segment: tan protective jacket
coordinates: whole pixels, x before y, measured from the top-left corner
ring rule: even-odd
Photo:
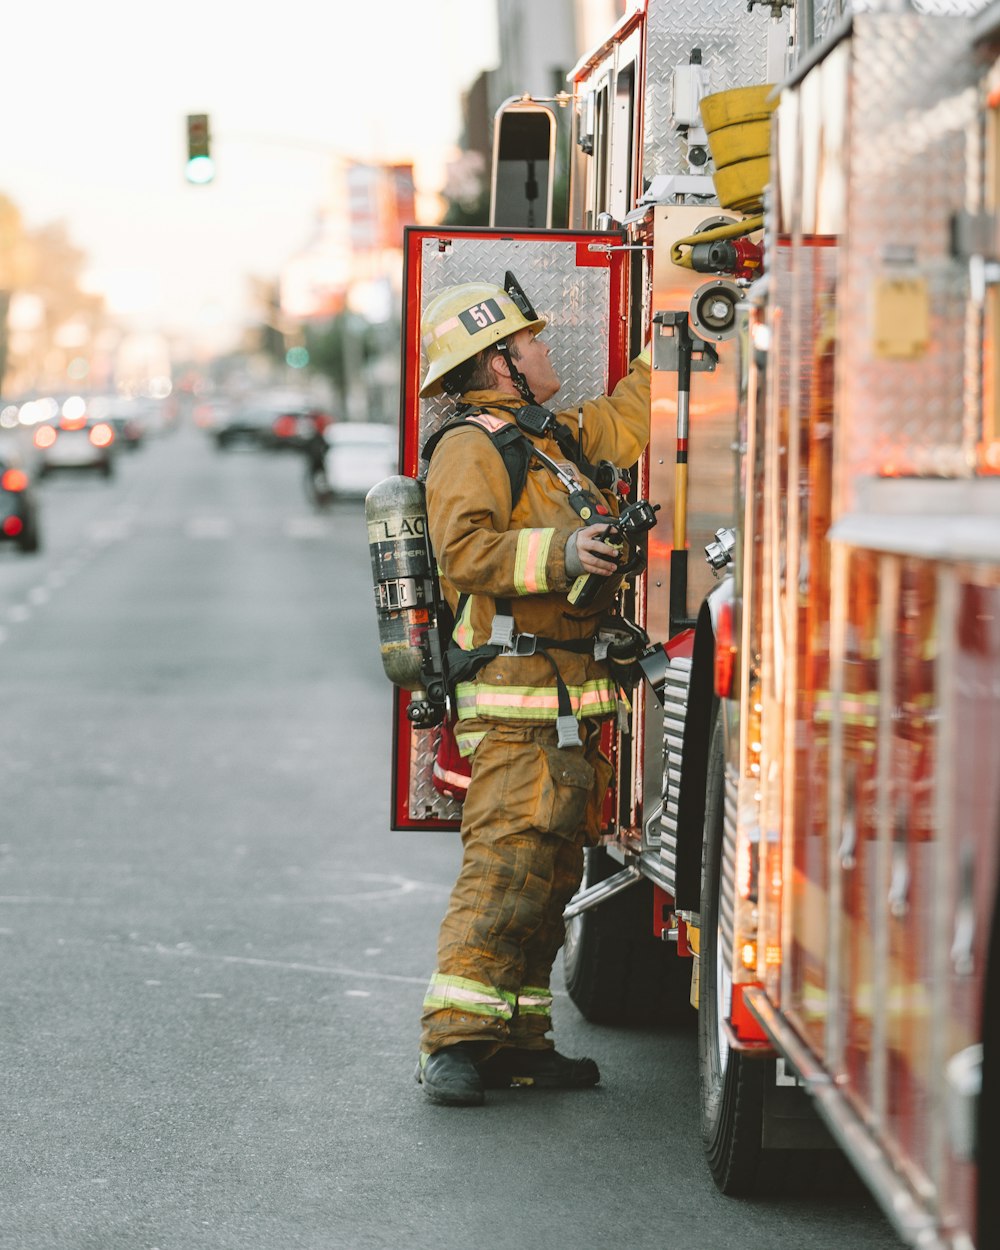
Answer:
[[[426,483],[429,528],[445,596],[454,611],[461,593],[469,596],[453,635],[459,646],[468,651],[489,641],[498,597],[510,601],[517,633],[564,639],[591,638],[614,593],[615,577],[593,605],[577,610],[565,598],[571,584],[565,569],[565,545],[572,532],[585,524],[570,505],[568,492],[551,470],[532,459],[525,486],[512,511],[509,472],[490,438],[473,428],[459,427],[445,434],[433,454]],[[536,724],[553,721],[558,713],[556,675],[544,655],[497,657],[457,689],[459,720],[490,719]],[[583,403],[583,454],[593,464],[606,459],[621,467],[634,464],[649,440],[649,365],[640,357],[610,396]],[[618,695],[605,666],[591,655],[552,650],[577,718],[606,716],[616,709]],[[489,420],[506,423],[514,419],[500,409],[521,406],[520,398],[492,390],[466,393],[461,401],[485,412]],[[565,460],[554,438],[531,440],[601,499],[598,488]],[[578,421],[576,408],[555,414],[576,435]],[[463,741],[460,727],[457,738],[463,751],[474,749],[475,742]]]

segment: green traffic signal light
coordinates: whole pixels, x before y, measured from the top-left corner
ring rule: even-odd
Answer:
[[[214,162],[211,155],[211,140],[208,114],[191,114],[186,119],[188,153],[185,174],[188,181],[194,184],[203,185],[211,182],[214,176]]]

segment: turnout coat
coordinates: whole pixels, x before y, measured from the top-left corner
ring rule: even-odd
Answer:
[[[471,422],[447,431],[432,454],[426,481],[428,521],[444,594],[454,612],[465,595],[452,638],[466,651],[489,642],[498,599],[509,602],[516,634],[532,634],[562,641],[592,638],[614,595],[617,579],[612,576],[594,604],[578,610],[566,600],[572,581],[565,568],[565,545],[573,531],[586,524],[572,507],[567,489],[551,470],[533,458],[520,496],[512,507],[510,477],[499,451]],[[505,721],[527,725],[554,722],[558,713],[557,676],[544,654],[498,656],[457,689],[458,726],[456,736],[463,754],[472,754],[483,732],[463,735],[462,721]],[[605,459],[624,468],[635,463],[649,438],[649,364],[639,356],[612,394],[583,404],[582,452],[591,465]],[[549,653],[557,664],[577,719],[598,719],[615,712],[618,694],[605,665],[590,654],[553,649]],[[525,401],[497,391],[474,391],[462,397],[484,429],[515,420],[509,412]],[[602,494],[564,455],[553,437],[535,437],[531,441],[600,499]],[[577,435],[578,409],[557,412],[557,419]],[[608,499],[611,512],[617,511],[617,500]]]

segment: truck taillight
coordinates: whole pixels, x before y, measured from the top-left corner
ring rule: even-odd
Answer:
[[[725,602],[720,606],[716,620],[716,642],[714,672],[714,687],[716,695],[720,698],[727,698],[731,697],[734,677],[736,649],[734,642],[733,606],[731,602]]]
[[[759,954],[757,937],[758,931],[758,909],[755,894],[756,883],[754,879],[750,898],[738,895],[735,901],[734,921],[733,979],[735,984],[746,984],[758,981]],[[751,859],[757,848],[755,843],[748,848]]]

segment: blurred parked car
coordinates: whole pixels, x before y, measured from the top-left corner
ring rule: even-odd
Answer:
[[[118,445],[123,448],[133,450],[141,446],[148,432],[148,406],[139,400],[125,397],[98,397],[88,401],[88,411],[94,420],[106,421],[113,428]]]
[[[259,399],[252,403],[214,414],[210,424],[206,426],[221,449],[238,442],[249,443],[269,449],[287,449],[303,450],[317,433],[322,433],[332,422],[330,415],[321,409],[310,405],[297,405]]]
[[[109,479],[114,473],[116,437],[114,429],[110,423],[95,416],[82,396],[70,396],[61,401],[54,398],[37,399],[21,406],[20,421],[34,427],[33,443],[37,458],[37,475],[42,477],[55,470],[92,470]]]
[[[224,449],[240,443],[263,447],[269,443],[272,437],[271,432],[276,415],[273,409],[256,405],[241,405],[221,414],[211,428],[211,432],[219,449]]]
[[[211,437],[215,437],[220,429],[225,425],[233,413],[236,405],[230,398],[223,396],[211,396],[199,400],[194,407],[192,415],[195,425]]]
[[[291,407],[280,412],[276,417],[272,427],[273,446],[299,450],[305,450],[313,439],[323,436],[328,428],[332,426],[334,421],[331,415],[321,408],[308,406],[304,408]]]
[[[35,553],[40,547],[38,504],[28,475],[16,458],[7,453],[0,460],[0,541],[12,543],[23,553]]]
[[[325,455],[325,472],[329,495],[332,499],[364,497],[374,484],[397,472],[398,448],[398,434],[396,428],[383,424],[344,422],[331,425],[325,432],[327,447]]]

